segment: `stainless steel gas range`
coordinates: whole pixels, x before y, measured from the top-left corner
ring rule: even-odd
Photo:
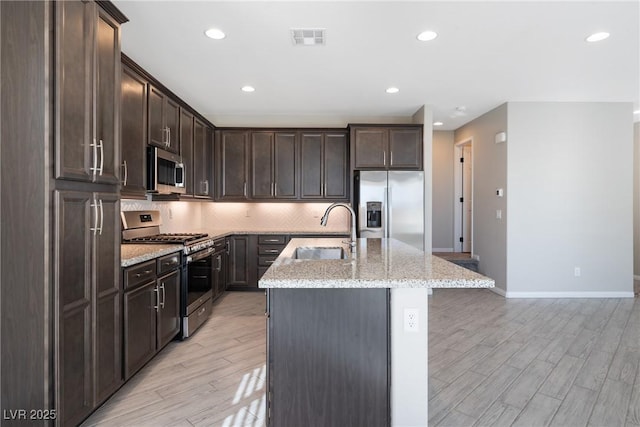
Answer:
[[[214,270],[221,267],[214,265],[214,254],[216,250],[213,239],[205,233],[160,233],[160,228],[162,221],[159,211],[155,210],[147,211],[126,211],[121,213],[123,229],[122,234],[122,244],[177,244],[182,245],[182,249],[181,312],[181,335],[183,339],[193,334],[210,316],[213,295],[214,277]]]

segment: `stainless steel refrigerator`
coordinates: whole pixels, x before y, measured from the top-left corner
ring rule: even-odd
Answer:
[[[358,236],[362,238],[370,238],[381,237],[397,239],[424,251],[424,171],[360,171],[356,179],[356,193],[358,217]]]

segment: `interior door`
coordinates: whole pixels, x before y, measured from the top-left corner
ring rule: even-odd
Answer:
[[[462,252],[471,252],[472,234],[471,235],[472,201],[472,147],[469,143],[462,148],[463,153],[462,174],[462,192],[463,196],[462,209]]]

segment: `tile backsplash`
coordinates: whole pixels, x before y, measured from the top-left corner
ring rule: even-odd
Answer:
[[[350,219],[348,213],[345,209],[337,208],[332,211],[326,228],[320,225],[320,219],[330,203],[241,203],[177,202],[158,202],[122,199],[121,206],[122,211],[135,210],[160,210],[163,222],[161,232],[184,232],[202,229],[225,229],[241,231],[273,231],[312,232],[348,232],[350,225]]]

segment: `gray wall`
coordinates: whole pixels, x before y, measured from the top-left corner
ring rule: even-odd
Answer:
[[[508,180],[509,186],[507,235],[508,259],[508,296],[524,296],[528,293],[537,293],[541,296],[581,296],[632,296],[633,254],[633,203],[631,195],[633,190],[633,142],[632,105],[627,103],[508,103]],[[573,275],[576,267],[581,269],[580,278]]]
[[[432,172],[433,186],[432,201],[433,205],[432,212],[432,245],[434,251],[453,251],[454,217],[454,131],[433,131],[433,157]]]
[[[509,192],[507,185],[507,147],[509,143],[495,144],[495,134],[507,130],[507,104],[504,104],[472,121],[455,131],[454,136],[454,142],[461,142],[471,138],[473,146],[473,166],[474,170],[473,203],[473,252],[479,259],[479,271],[495,280],[496,286],[495,292],[506,293],[507,273],[507,223],[508,213],[506,209]],[[504,188],[504,197],[499,198],[494,195],[497,188]],[[502,220],[496,219],[496,210],[502,210]]]
[[[634,125],[634,178],[633,198],[634,208],[634,275],[640,277],[640,122],[636,122]]]

